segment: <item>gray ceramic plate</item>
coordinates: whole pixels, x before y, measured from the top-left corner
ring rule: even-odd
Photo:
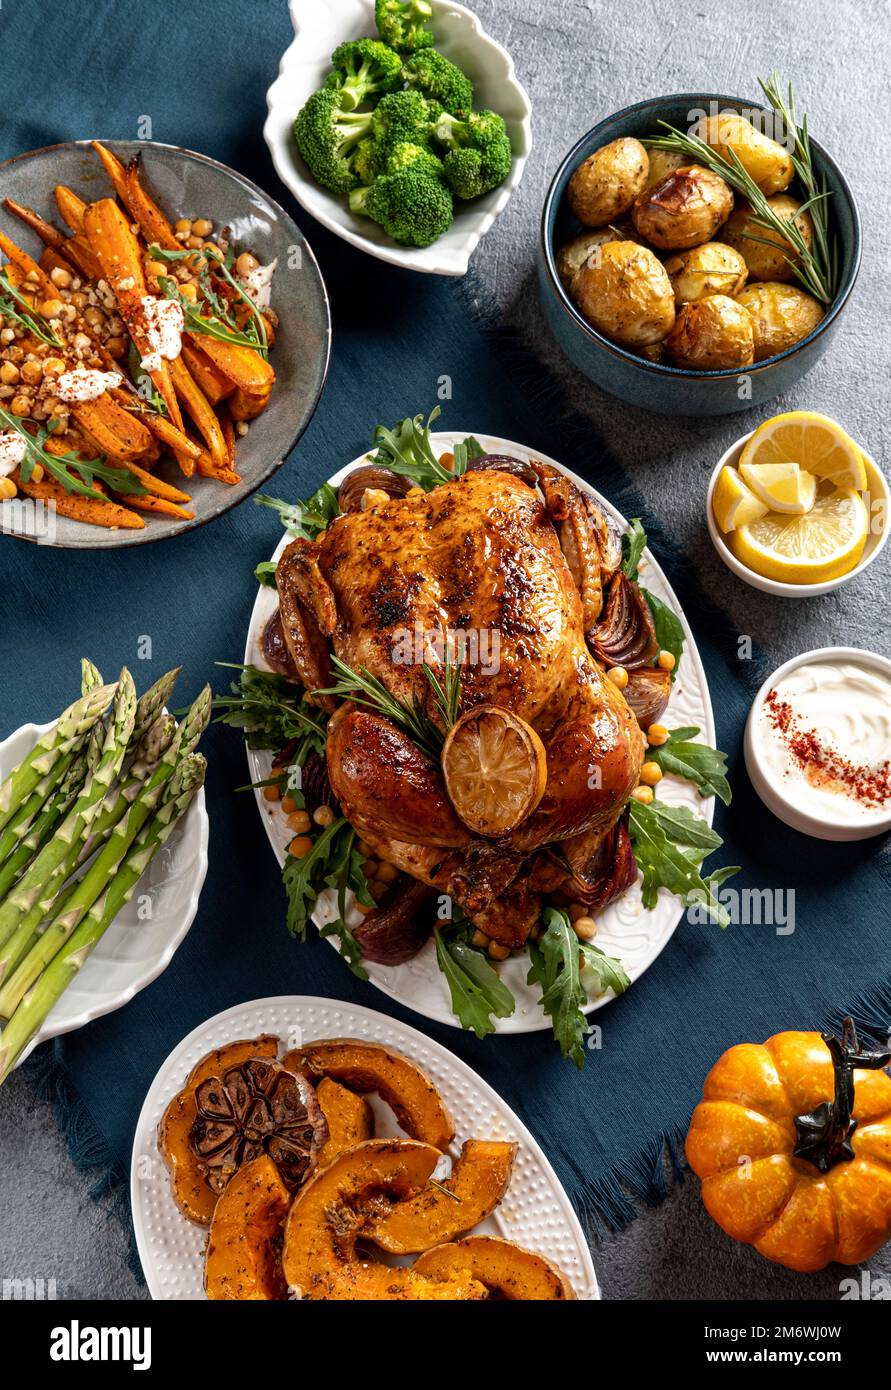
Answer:
[[[228,223],[235,246],[249,247],[265,264],[278,257],[271,300],[281,322],[270,358],[277,377],[269,406],[238,443],[239,484],[230,487],[206,478],[183,479],[174,461],[165,458],[157,472],[192,495],[193,522],[145,514],[145,529],[114,531],[57,516],[54,537],[40,536],[41,542],[69,548],[111,548],[148,543],[182,533],[207,522],[240,503],[267,480],[297,443],[311,418],[323,389],[330,351],[331,328],[327,294],[316,260],[303,234],[281,207],[247,178],[201,154],[153,142],[105,141],[123,161],[142,150],[146,185],[169,218],[207,216],[217,228]],[[112,194],[101,163],[87,141],[65,143],[24,154],[0,164],[0,199],[10,197],[60,224],[52,193],[53,185],[65,183],[89,201]],[[0,222],[7,234],[37,257],[43,247],[34,233],[1,207]],[[18,507],[2,531],[35,541],[35,523],[27,508]],[[4,511],[17,504],[3,503]]]

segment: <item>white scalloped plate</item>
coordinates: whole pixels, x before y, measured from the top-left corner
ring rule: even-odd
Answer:
[[[596,944],[610,954],[620,956],[632,982],[639,978],[665,947],[684,913],[679,900],[662,888],[655,909],[644,910],[638,883],[598,915],[599,928]],[[647,548],[642,567],[647,587],[680,615],[686,637],[685,650],[666,716],[673,727],[697,725],[705,742],[715,745],[714,721],[704,670],[689,625],[665,576]],[[367,963],[370,981],[396,1001],[438,1022],[459,1026],[450,1009],[447,989],[436,962],[434,945],[430,941],[416,957],[396,967]],[[518,1001],[513,1016],[496,1021],[497,1032],[522,1033],[551,1027],[539,1008],[537,991],[524,982],[529,963],[524,952],[506,960],[499,970]],[[579,488],[591,494],[625,531],[629,524],[604,496],[556,461],[514,442],[468,430],[431,434],[435,453],[451,450],[456,442],[474,433],[488,452],[511,454],[525,460],[536,458],[561,469]],[[260,587],[251,616],[244,662],[265,667],[262,651],[262,628],[277,606],[274,591]],[[693,784],[668,775],[660,785],[660,796],[671,805],[683,805],[712,823],[715,799],[700,797]],[[291,834],[277,805],[266,801],[258,789],[255,799],[279,863],[283,864]],[[260,782],[270,776],[271,754],[247,751],[252,783]],[[337,917],[334,891],[320,895],[317,920],[323,924]],[[368,461],[363,454],[329,480],[335,488],[350,470]],[[585,1011],[590,1014],[614,997],[611,991],[590,1002]],[[277,559],[289,539],[285,535],[271,558]],[[357,926],[363,919],[353,907],[349,922]]]
[[[279,177],[308,212],[333,233],[377,259],[422,272],[456,276],[466,274],[470,256],[518,186],[532,145],[531,102],[516,76],[512,57],[482,29],[479,19],[463,6],[448,0],[433,0],[433,30],[437,49],[466,72],[474,84],[476,105],[494,110],[504,117],[515,157],[506,181],[486,195],[469,203],[456,202],[454,221],[448,231],[428,248],[413,248],[397,246],[373,221],[350,214],[346,198],[328,192],[313,181],[298,153],[293,134],[294,118],[309,96],[321,86],[330,68],[330,55],[339,43],[376,33],[371,0],[289,0],[295,38],[281,59],[279,75],[267,92],[268,114],[263,133]]]
[[[156,854],[136,892],[99,941],[88,960],[51,1011],[38,1034],[19,1059],[19,1066],[36,1046],[53,1037],[78,1029],[96,1018],[119,1009],[165,971],[194,920],[207,869],[208,823],[204,791],[202,787],[170,839]],[[25,724],[0,743],[0,781],[23,758],[36,741],[52,724]],[[139,902],[150,894],[151,916],[141,920]]]
[[[427,1072],[437,1086],[455,1122],[457,1138],[450,1151],[454,1158],[465,1138],[509,1140],[519,1145],[510,1188],[500,1207],[475,1232],[503,1236],[549,1258],[567,1275],[580,1299],[592,1300],[600,1297],[590,1252],[581,1226],[554,1171],[537,1142],[507,1104],[478,1075],[445,1048],[406,1025],[359,1005],[308,996],[280,996],[238,1005],[207,1020],[186,1037],[165,1060],[148,1092],[136,1127],[131,1166],[131,1203],[137,1246],[149,1291],[158,1300],[203,1300],[203,1254],[207,1232],[184,1219],[173,1201],[168,1173],[157,1147],[158,1128],[166,1105],[179,1090],[191,1069],[206,1053],[236,1039],[252,1038],[266,1031],[280,1036],[291,1047],[330,1037],[355,1037],[397,1048]],[[389,1108],[373,1096],[377,1134],[401,1135]]]

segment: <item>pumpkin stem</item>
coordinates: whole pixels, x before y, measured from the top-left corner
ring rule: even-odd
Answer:
[[[847,1016],[843,1021],[842,1038],[826,1033],[821,1034],[832,1056],[834,1072],[834,1099],[823,1103],[810,1113],[799,1116],[795,1120],[797,1140],[793,1155],[812,1163],[821,1172],[826,1173],[838,1162],[850,1160],[855,1156],[851,1142],[858,1123],[852,1118],[855,1095],[854,1069],[882,1069],[891,1061],[891,1052],[870,1052],[861,1050],[853,1020]]]

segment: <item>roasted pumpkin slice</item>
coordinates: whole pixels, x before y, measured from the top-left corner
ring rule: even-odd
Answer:
[[[217,1202],[210,1228],[205,1267],[205,1289],[209,1300],[286,1300],[287,1290],[281,1267],[282,1226],[291,1201],[291,1194],[273,1161],[264,1154],[242,1166],[234,1175]]]
[[[283,1058],[283,1065],[314,1079],[328,1077],[351,1090],[361,1093],[377,1093],[393,1110],[402,1129],[413,1138],[444,1151],[454,1136],[454,1126],[442,1099],[430,1078],[415,1064],[398,1052],[380,1045],[360,1040],[341,1038],[315,1042],[290,1052]]]
[[[449,1178],[440,1183],[430,1184],[410,1200],[396,1204],[366,1228],[363,1235],[388,1252],[395,1254],[416,1253],[457,1237],[473,1229],[495,1209],[507,1190],[517,1146],[512,1142],[469,1140],[464,1143]]]
[[[184,1216],[197,1224],[205,1226],[210,1224],[219,1193],[206,1182],[207,1169],[190,1144],[190,1133],[197,1116],[195,1092],[199,1084],[251,1058],[276,1058],[280,1040],[272,1035],[263,1035],[255,1039],[235,1041],[209,1053],[199,1061],[190,1073],[183,1088],[168,1105],[159,1128],[159,1147],[171,1174],[173,1197]]]
[[[485,1286],[490,1297],[508,1300],[554,1301],[575,1299],[576,1295],[569,1281],[556,1266],[544,1257],[503,1239],[489,1236],[472,1236],[458,1242],[440,1245],[421,1255],[411,1268],[417,1274],[439,1279],[468,1274]]]
[[[303,1299],[346,1301],[415,1300],[459,1300],[486,1297],[483,1285],[462,1269],[429,1279],[408,1268],[393,1268],[356,1256],[356,1243],[367,1223],[381,1213],[388,1201],[408,1198],[424,1187],[441,1154],[434,1146],[408,1139],[381,1139],[366,1140],[319,1172],[297,1194],[285,1223],[282,1265],[288,1288]]]
[[[318,1155],[317,1167],[325,1167],[341,1154],[374,1136],[374,1116],[370,1105],[365,1099],[328,1078],[323,1076],[316,1089],[316,1096],[328,1126],[328,1138]]]

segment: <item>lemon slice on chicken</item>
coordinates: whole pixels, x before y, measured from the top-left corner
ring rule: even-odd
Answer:
[[[839,424],[827,416],[812,412],[796,411],[779,415],[763,423],[755,432],[742,451],[739,465],[773,465],[796,463],[803,469],[838,489],[865,490],[869,483],[861,451]]]
[[[817,481],[814,475],[802,469],[797,462],[740,464],[741,477],[754,494],[772,511],[794,515],[802,515],[810,511],[816,497]]]
[[[811,511],[801,516],[771,512],[753,523],[729,533],[728,543],[736,557],[753,571],[770,579],[795,584],[817,583],[836,578],[851,571],[860,560],[868,535],[868,512],[858,492],[852,489],[826,496],[818,496]]]
[[[498,706],[479,706],[463,715],[452,727],[444,743],[441,758],[447,792],[458,815],[467,826],[478,834],[491,837],[506,834],[522,822],[537,806],[544,792],[547,778],[546,751],[538,734],[520,717]]]

